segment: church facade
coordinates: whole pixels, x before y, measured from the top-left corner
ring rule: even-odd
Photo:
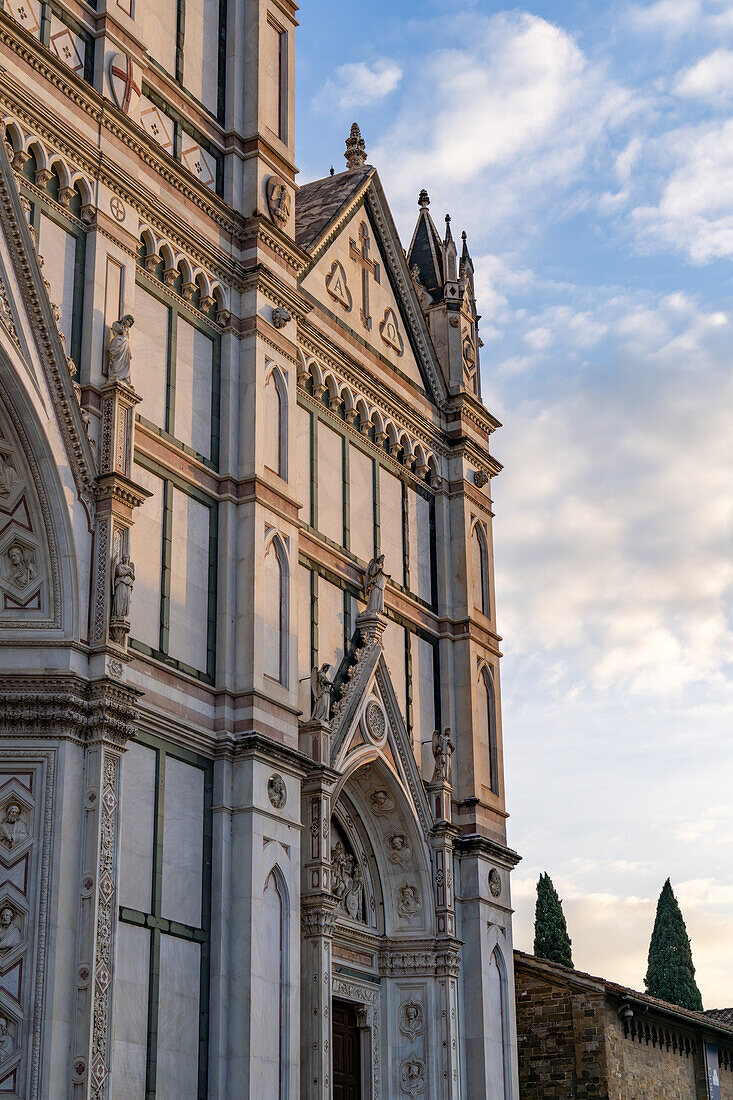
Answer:
[[[501,470],[489,443],[499,424],[481,401],[474,271],[467,244],[435,224],[427,192],[420,193],[414,234],[405,252],[357,126],[347,137],[344,169],[299,187],[294,156],[295,4],[284,0],[5,0],[0,13],[0,722],[0,1096],[22,1100],[395,1100],[518,1100],[510,875],[519,858],[507,844],[492,534],[491,481]]]

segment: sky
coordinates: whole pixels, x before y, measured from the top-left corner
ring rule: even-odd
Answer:
[[[357,119],[385,188],[404,244],[410,244],[420,188],[427,187],[436,224],[450,211],[454,232],[466,229],[478,281],[484,401],[504,425],[491,444],[505,471],[494,483],[497,616],[503,641],[502,695],[510,844],[524,857],[513,877],[516,945],[531,951],[536,879],[546,869],[563,899],[577,968],[642,989],[656,900],[669,875],[685,916],[705,1007],[733,1006],[733,368],[733,0],[659,0],[655,3],[578,0],[507,6],[485,0],[369,0],[303,0],[297,50],[297,156],[303,182],[343,168],[344,137]]]

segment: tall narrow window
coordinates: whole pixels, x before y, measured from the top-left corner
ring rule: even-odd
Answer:
[[[285,685],[287,681],[288,594],[287,567],[285,552],[279,539],[275,536],[271,538],[266,550],[264,564],[265,578],[264,639],[264,675]]]
[[[492,954],[489,966],[489,1004],[488,1037],[491,1053],[489,1070],[490,1076],[489,1095],[500,1100],[510,1100],[510,1083],[508,1053],[509,1034],[507,1008],[506,974],[503,961],[497,947]]]
[[[268,19],[266,27],[265,71],[265,95],[266,125],[271,132],[283,141],[287,141],[287,33]]]
[[[488,582],[488,557],[486,539],[482,527],[477,522],[473,528],[471,541],[472,555],[472,569],[473,603],[475,609],[486,615],[489,615]]]
[[[279,370],[272,368],[267,378],[265,388],[265,465],[283,479],[287,479],[287,394],[283,378]]]
[[[288,1011],[287,952],[287,912],[285,888],[277,869],[271,872],[265,885],[262,902],[262,929],[258,952],[259,960],[259,986],[261,993],[257,1016],[260,1040],[254,1044],[253,1069],[253,1094],[264,1100],[281,1100],[286,1094]]]
[[[478,692],[479,696],[478,703],[480,728],[479,732],[481,739],[488,749],[488,755],[490,786],[493,793],[499,794],[498,773],[498,754],[495,694],[493,680],[488,669],[483,668],[479,675]]]

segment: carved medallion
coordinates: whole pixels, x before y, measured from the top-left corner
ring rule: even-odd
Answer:
[[[488,879],[490,892],[494,898],[499,898],[502,893],[502,881],[499,872],[494,868],[492,868],[489,873]]]
[[[393,309],[389,306],[385,311],[384,317],[379,326],[380,335],[385,344],[393,350],[398,356],[402,356],[404,351],[404,343],[399,328],[397,317]]]
[[[271,176],[267,184],[267,198],[270,215],[273,221],[282,228],[286,226],[290,217],[292,202],[291,193],[287,185],[280,177]]]
[[[271,803],[275,809],[281,809],[285,806],[287,799],[287,789],[283,779],[279,774],[275,774],[268,779],[267,790],[268,796]]]
[[[424,1030],[424,1021],[423,1008],[422,1004],[411,998],[400,1006],[399,1027],[401,1033],[405,1035],[411,1040],[422,1034]]]
[[[385,713],[383,708],[377,700],[372,699],[367,702],[363,716],[363,725],[364,731],[369,740],[378,745],[383,744],[386,739],[387,733],[387,722]]]
[[[422,911],[422,904],[417,886],[410,883],[404,883],[399,889],[397,907],[399,915],[411,923],[414,919],[418,917]]]
[[[347,283],[346,274],[342,264],[336,259],[332,265],[330,273],[325,277],[325,288],[330,297],[335,301],[347,312],[351,311],[353,303],[352,296]]]
[[[385,817],[390,816],[395,808],[395,804],[391,796],[388,791],[382,788],[378,788],[370,793],[369,799],[372,810],[375,815]]]
[[[426,1083],[425,1076],[425,1063],[412,1056],[401,1064],[400,1069],[400,1083],[402,1091],[408,1095],[415,1096],[422,1094],[425,1090]]]
[[[411,864],[412,860],[412,852],[407,838],[403,833],[395,832],[390,835],[388,839],[388,858],[391,863],[398,867],[405,868]]]
[[[123,53],[116,53],[110,58],[109,73],[110,86],[114,102],[123,113],[128,114],[132,103],[133,97],[137,98],[140,94],[140,87],[135,83],[134,74],[134,68],[132,58]]]

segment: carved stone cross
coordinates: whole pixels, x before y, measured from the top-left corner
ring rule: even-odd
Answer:
[[[351,258],[362,268],[362,296],[361,317],[362,323],[368,331],[372,326],[372,320],[370,312],[370,276],[373,276],[375,283],[380,284],[380,264],[371,259],[369,254],[371,245],[368,228],[365,222],[361,222],[359,229],[359,239],[358,243],[351,238],[349,242]]]

